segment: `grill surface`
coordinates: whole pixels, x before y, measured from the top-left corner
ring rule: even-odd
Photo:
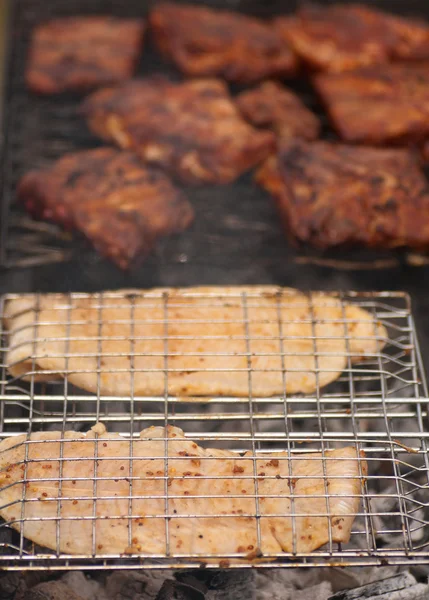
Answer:
[[[30,169],[44,166],[70,151],[98,146],[99,141],[90,135],[83,120],[75,111],[82,97],[68,94],[50,98],[41,98],[27,92],[24,81],[24,73],[30,33],[37,23],[56,16],[110,12],[121,16],[140,16],[148,11],[149,2],[130,0],[72,0],[36,2],[32,0],[14,0],[11,4],[9,57],[5,86],[3,131],[5,135],[3,147],[1,193],[2,202],[0,252],[0,267],[34,266],[79,258],[84,261],[101,261],[77,235],[73,238],[55,225],[32,221],[15,202],[15,186],[20,177]],[[399,265],[404,261],[416,264],[415,256],[404,253],[351,252],[347,254],[327,253],[322,256],[312,252],[297,252],[288,246],[269,197],[253,183],[248,174],[230,186],[186,190],[196,210],[196,220],[192,229],[184,234],[161,242],[145,266],[152,268],[187,263],[222,269],[233,263],[244,271],[263,256],[264,265],[271,270],[280,270],[285,261],[310,260],[314,263],[346,268],[350,261],[354,267],[383,268]],[[257,0],[208,0],[207,5],[239,10],[268,17],[294,8],[295,2],[288,2],[287,10],[282,1],[261,2]],[[148,39],[137,75],[160,72],[176,78],[179,73],[161,61]],[[324,139],[335,138],[308,82],[294,81],[287,82],[322,119]],[[420,0],[405,2],[380,0],[374,3],[393,11],[429,17],[429,7]],[[420,257],[417,264],[428,264],[428,259]],[[233,87],[233,93],[240,90]]]
[[[354,523],[350,542],[342,547],[332,542],[313,553],[272,555],[270,562],[256,564],[257,567],[395,564],[414,562],[429,562],[429,507],[426,496],[429,485],[428,430],[428,395],[422,369],[408,296],[400,293],[349,293],[339,295],[341,302],[351,302],[369,311],[387,329],[388,339],[385,348],[372,354],[360,365],[352,365],[350,353],[347,349],[348,366],[338,381],[311,394],[261,398],[252,394],[252,370],[248,368],[249,380],[248,397],[177,398],[166,394],[160,397],[135,396],[119,398],[84,392],[71,385],[66,376],[53,372],[51,377],[61,379],[56,383],[37,383],[35,376],[36,355],[30,357],[33,364],[22,376],[12,378],[6,370],[7,336],[3,335],[0,407],[0,436],[4,438],[27,432],[69,430],[86,431],[98,421],[103,422],[109,431],[119,432],[129,439],[150,425],[174,425],[183,429],[188,439],[202,446],[252,452],[253,457],[265,452],[287,451],[292,463],[296,454],[323,452],[335,448],[350,446],[366,453],[369,474],[366,479],[362,477],[361,507]],[[201,564],[202,556],[182,554],[173,548],[160,555],[127,556],[105,555],[100,551],[88,556],[73,556],[37,547],[11,528],[8,522],[0,526],[0,567],[12,569],[70,569],[131,568],[191,567]],[[164,319],[165,390],[170,372],[168,331],[175,319],[167,314]],[[263,304],[264,296],[254,292],[230,296],[245,307]],[[210,566],[222,566],[233,556],[213,555],[205,558]],[[167,528],[172,526],[168,506],[168,486],[165,484],[165,510],[160,516]],[[249,360],[253,339],[245,317],[243,329]],[[108,305],[110,298],[123,298],[117,293],[101,293],[99,307]],[[279,356],[286,353],[287,337],[279,333]],[[209,306],[213,299],[213,294],[203,293],[198,296]],[[167,296],[154,292],[154,302],[163,303]],[[19,514],[24,504],[18,503],[16,523],[22,524]],[[130,308],[130,301],[124,297],[124,306]],[[259,508],[251,516],[260,517]],[[229,566],[249,567],[248,563],[236,565]],[[327,487],[324,497],[330,500]],[[9,294],[3,301],[16,297]]]
[[[86,431],[99,419],[111,430],[131,438],[146,426],[172,424],[183,428],[189,438],[202,446],[244,450],[301,453],[351,445],[366,452],[370,473],[363,487],[361,508],[354,524],[350,543],[342,548],[333,543],[309,555],[273,557],[273,561],[255,567],[311,566],[429,562],[429,513],[426,495],[429,485],[428,432],[428,393],[425,385],[408,298],[402,294],[355,294],[343,294],[343,300],[355,302],[374,313],[387,328],[390,340],[386,347],[360,366],[349,365],[338,382],[307,397],[293,396],[264,399],[249,394],[248,398],[218,398],[187,400],[170,397],[114,398],[88,394],[73,387],[66,379],[52,385],[8,377],[4,362],[8,341],[4,335],[0,361],[0,437],[5,438],[24,432],[72,429]],[[270,282],[329,288],[409,286],[417,293],[420,325],[427,323],[427,298],[420,275],[401,272],[346,277],[301,266],[307,259],[288,248],[269,199],[245,177],[232,186],[188,192],[197,212],[196,226],[184,235],[164,241],[139,272],[125,278],[76,239],[72,240],[54,225],[32,221],[15,204],[15,184],[29,168],[39,167],[69,151],[98,145],[76,114],[79,97],[37,98],[26,92],[23,77],[29,34],[35,23],[60,15],[111,12],[118,15],[141,15],[147,8],[144,2],[112,0],[58,0],[54,1],[14,0],[11,15],[9,54],[4,110],[4,140],[2,151],[0,265],[9,267],[47,265],[36,270],[4,274],[3,289],[88,290],[122,286],[175,285],[208,283]],[[113,556],[66,556],[35,546],[4,522],[0,527],[0,569],[74,569],[187,567],[199,565],[200,559],[194,556],[133,557]],[[284,2],[248,0],[226,2],[213,0],[207,4],[268,16],[285,11]],[[360,253],[343,257],[357,266],[384,268],[403,262],[403,256]],[[398,12],[429,17],[428,5],[421,0],[379,1],[374,4]],[[151,49],[148,43],[138,74],[160,71],[177,76]],[[307,103],[321,114],[316,100],[305,83],[292,83]],[[209,565],[218,566],[225,557],[213,556]],[[71,259],[67,269],[51,263]],[[324,137],[334,136],[325,121]],[[348,266],[335,258],[331,266]],[[168,524],[168,512],[160,517]]]

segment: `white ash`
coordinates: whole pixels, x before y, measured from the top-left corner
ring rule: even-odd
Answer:
[[[64,575],[62,579],[70,588],[84,600],[154,600],[166,578],[173,579],[173,572],[160,570],[137,571],[117,570],[101,576],[87,576],[81,572],[71,572]]]
[[[399,569],[388,567],[387,568],[305,569],[294,568],[252,571],[232,571],[220,577],[221,585],[210,588],[204,596],[206,600],[332,600],[340,599],[354,600],[362,597],[378,600],[429,600],[429,585],[417,582],[413,576],[406,572],[400,577],[408,583],[398,591],[387,588],[383,594],[383,580],[393,576]],[[27,580],[30,586],[27,590],[21,590],[14,600],[64,600],[64,589],[69,590],[66,597],[81,600],[154,600],[166,579],[174,580],[174,572],[165,570],[145,571],[118,570],[113,572],[98,572],[87,574],[78,571],[66,573],[59,580],[53,580],[32,587],[31,578]],[[380,582],[371,593],[372,588],[365,588],[361,595],[359,588],[375,582]],[[0,578],[0,598],[6,598],[3,594]]]
[[[290,600],[320,600],[324,600],[334,593],[347,589],[351,589],[393,576],[399,571],[398,567],[377,567],[347,568],[341,569],[333,567],[326,569],[279,569],[259,571],[256,574],[256,600]]]
[[[418,583],[410,573],[402,572],[390,578],[375,582],[350,590],[344,590],[332,596],[329,600],[359,600],[362,598],[369,600],[427,600],[429,592],[429,588],[428,584]]]
[[[290,577],[291,573],[289,571],[277,570],[273,573],[258,572],[256,576],[256,589],[255,600],[326,600],[332,595],[333,591],[332,584],[328,581],[323,581],[315,584],[311,583],[306,585],[307,577],[300,571],[301,581],[297,581],[300,577]]]
[[[105,593],[105,589],[100,582],[90,577],[86,577],[85,574],[79,571],[72,571],[64,575],[62,579],[73,591],[81,596],[82,600],[107,600],[107,596]]]

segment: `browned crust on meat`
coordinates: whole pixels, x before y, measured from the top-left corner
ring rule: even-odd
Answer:
[[[268,77],[285,77],[296,72],[297,62],[288,45],[269,24],[261,20],[238,13],[215,10],[201,6],[161,2],[153,9],[149,18],[155,41],[162,54],[176,65],[183,73],[193,76],[221,76],[230,81],[245,83],[256,82]]]
[[[277,31],[288,42],[299,57],[310,67],[317,70],[332,72],[340,72],[366,66],[385,63],[391,60],[420,60],[429,58],[429,28],[427,24],[416,20],[399,17],[365,5],[357,4],[335,4],[328,7],[311,3],[303,5],[294,17],[279,17],[275,22]]]
[[[26,71],[26,81],[29,88],[37,93],[50,94],[73,90],[84,90],[121,81],[132,77],[142,46],[145,24],[142,19],[122,19],[106,16],[90,16],[88,17],[74,17],[54,19],[37,26],[33,32]]]
[[[146,256],[160,236],[184,230],[193,221],[193,210],[184,196],[172,184],[166,175],[156,169],[142,165],[138,158],[132,153],[119,151],[111,147],[67,154],[48,168],[32,171],[23,177],[18,187],[18,195],[30,214],[36,217],[56,222],[68,229],[77,229],[85,235],[102,255],[109,258],[122,268],[128,268],[138,259]]]
[[[277,137],[281,139],[300,138],[310,140],[316,139],[320,132],[320,121],[312,111],[307,108],[297,95],[277,82],[268,81],[263,83],[256,88],[240,93],[236,99],[237,104],[244,117],[255,126],[268,128],[274,131]]]
[[[421,150],[421,154],[424,162],[429,163],[429,141],[427,141],[422,145]]]
[[[322,74],[315,77],[314,83],[327,109],[334,126],[342,138],[347,141],[380,145],[388,143],[400,144],[420,141],[429,135],[429,62],[419,64],[393,64],[382,66],[376,66],[351,72],[338,74]]]
[[[385,14],[389,24],[396,36],[396,41],[392,51],[392,59],[402,61],[424,61],[429,60],[429,26],[427,22],[423,20],[414,19],[394,16]]]
[[[186,183],[194,184],[205,183],[229,183],[266,158],[274,148],[275,138],[271,132],[258,131],[245,122],[231,98],[225,83],[219,80],[193,80],[178,84],[159,77],[129,81],[116,88],[100,90],[85,100],[82,109],[91,129],[105,140],[115,141],[120,147],[134,149],[144,161],[164,168]]]
[[[311,245],[321,249],[343,246],[362,246],[374,248],[388,248],[407,247],[419,250],[429,250],[429,189],[416,155],[411,151],[403,149],[384,149],[348,146],[323,142],[308,143],[296,140],[284,144],[277,157],[272,157],[257,173],[257,180],[274,198],[287,231],[292,241]]]

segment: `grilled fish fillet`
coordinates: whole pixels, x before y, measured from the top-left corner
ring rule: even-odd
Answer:
[[[292,455],[291,459],[287,453],[259,454],[256,462],[257,482],[255,486],[253,455],[249,452],[242,456],[227,450],[205,449],[185,438],[182,430],[169,426],[167,431],[162,427],[152,427],[142,431],[139,438],[132,442],[132,462],[129,458],[131,450],[130,441],[117,434],[108,434],[100,423],[86,434],[70,432],[41,432],[5,439],[0,444],[0,515],[27,538],[41,545],[69,554],[166,553],[166,523],[169,531],[169,550],[172,554],[225,555],[239,553],[255,555],[257,549],[265,555],[295,551],[300,553],[309,552],[328,542],[330,532],[333,542],[348,542],[354,517],[359,510],[362,480],[368,472],[364,456],[351,447],[326,452],[323,461],[321,454]],[[259,503],[261,543],[258,549],[256,494]],[[168,474],[165,470],[166,446],[168,442]],[[295,513],[295,536],[290,514]],[[168,490],[168,505],[164,500]]]
[[[255,395],[267,397],[284,393],[311,393],[337,379],[350,361],[355,362],[380,350],[387,339],[387,332],[370,313],[354,305],[342,306],[339,298],[317,292],[308,296],[293,290],[270,286],[256,287],[226,287],[162,289],[107,293],[103,300],[100,295],[26,295],[10,301],[5,306],[5,325],[9,332],[8,370],[13,376],[28,379],[35,375],[42,381],[57,380],[66,373],[69,382],[86,390],[114,396],[145,395],[164,395],[166,387],[165,368],[169,368],[167,387],[169,394],[181,396],[227,395],[242,396]],[[249,390],[249,366],[252,370]]]

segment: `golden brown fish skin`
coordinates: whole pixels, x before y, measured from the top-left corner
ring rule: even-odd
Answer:
[[[236,554],[247,560],[262,553],[268,560],[285,552],[308,553],[328,542],[331,534],[333,543],[348,543],[354,518],[359,510],[363,479],[368,473],[364,455],[351,446],[325,452],[323,459],[320,453],[290,456],[287,452],[259,453],[255,462],[251,451],[242,456],[235,452],[201,447],[176,427],[149,427],[133,440],[132,455],[129,440],[117,434],[109,434],[99,422],[88,434],[73,432],[38,432],[5,439],[0,444],[0,515],[24,536],[38,544],[69,554],[166,554],[166,524],[169,529],[169,548],[171,555],[225,556]],[[258,545],[255,494],[259,496],[260,545]],[[292,496],[295,527],[295,536],[290,515]],[[254,484],[254,465],[257,469],[258,485]],[[94,477],[97,502],[93,503]],[[166,449],[168,454],[168,473],[165,461]],[[167,510],[165,500],[166,492],[169,496]],[[61,488],[59,483],[61,455]],[[325,496],[327,487],[329,491],[328,501]],[[24,493],[26,502],[21,504]],[[61,519],[57,522],[58,509]]]
[[[321,249],[343,246],[362,246],[374,248],[388,248],[407,247],[419,250],[427,250],[429,246],[429,189],[417,156],[411,151],[404,149],[383,149],[349,146],[324,142],[309,143],[297,140],[282,145],[277,158],[270,159],[257,174],[257,181],[273,195],[288,234],[292,241],[311,245]]]
[[[418,143],[429,136],[429,63],[395,64],[367,68],[340,74],[321,74],[314,78],[314,84],[326,107],[334,126],[343,140],[354,143],[366,143],[370,145],[401,144]]]
[[[294,74],[297,68],[297,61],[289,47],[273,29],[269,23],[243,14],[213,9],[201,6],[160,2],[154,8],[149,16],[149,20],[158,49],[184,73],[191,76],[220,76],[230,81],[242,83],[253,83],[269,77],[285,77]]]
[[[429,60],[429,27],[426,23],[401,17],[361,4],[334,4],[330,6],[309,3],[302,6],[294,17],[280,17],[275,20],[275,28],[307,66],[313,69],[328,72],[341,72],[371,65],[383,64],[393,60]]]
[[[75,90],[80,91],[125,80],[133,75],[142,45],[145,28],[145,22],[141,19],[120,19],[109,16],[91,16],[87,17],[72,17],[55,19],[41,24],[33,31],[26,73],[26,81],[29,89],[42,94],[51,94]]]
[[[145,162],[162,167],[182,181],[191,184],[215,183],[222,184],[231,182],[267,157],[275,147],[275,136],[270,132],[257,130],[245,122],[234,103],[224,82],[214,79],[193,80],[178,84],[161,77],[131,80],[118,87],[99,90],[87,98],[82,105],[82,112],[87,117],[90,129],[105,140],[114,141],[121,147],[134,150]]]
[[[295,93],[275,81],[266,81],[256,88],[244,91],[236,97],[236,101],[239,108],[245,118],[256,127],[266,127],[274,131],[278,139],[302,138],[308,140],[318,139],[320,132],[320,122],[316,115],[310,110],[305,105]]]
[[[121,268],[128,268],[137,260],[145,257],[160,236],[182,231],[188,227],[193,219],[193,209],[182,193],[175,188],[167,176],[155,168],[144,166],[133,153],[105,147],[97,149],[67,154],[48,168],[32,171],[25,175],[19,183],[17,193],[29,213],[38,218],[56,222],[71,230],[76,229],[82,232],[103,256],[110,258]]]

